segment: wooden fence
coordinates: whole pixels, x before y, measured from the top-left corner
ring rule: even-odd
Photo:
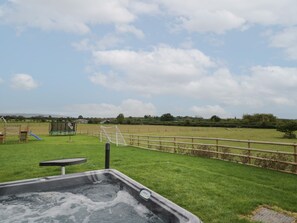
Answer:
[[[225,160],[249,165],[278,170],[279,171],[297,174],[297,143],[290,143],[268,142],[264,141],[242,140],[217,138],[195,137],[165,136],[137,135],[132,134],[123,134],[127,143],[132,146],[147,149],[196,156]]]

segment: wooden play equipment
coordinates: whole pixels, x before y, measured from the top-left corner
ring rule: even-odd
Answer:
[[[0,130],[0,143],[12,142],[13,141],[24,142],[28,142],[29,128],[28,124],[25,129],[22,129],[22,125],[18,124],[13,124],[7,123],[3,116],[1,118],[3,121],[3,127],[1,132]]]

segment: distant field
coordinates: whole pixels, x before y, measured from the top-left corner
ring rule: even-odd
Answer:
[[[116,147],[112,144],[111,151],[111,167],[122,172],[169,199],[198,216],[206,223],[251,223],[245,217],[260,205],[266,205],[297,213],[297,196],[296,191],[297,179],[296,175],[289,174],[222,161],[196,157],[145,150],[131,147]],[[98,138],[85,135],[73,136],[71,143],[68,136],[49,136],[43,135],[43,141],[38,141],[31,137],[29,143],[0,144],[0,182],[61,174],[59,167],[39,167],[39,162],[45,160],[75,157],[86,157],[88,161],[84,164],[66,167],[66,173],[73,173],[104,168],[104,144],[99,142]]]
[[[284,139],[281,132],[279,132],[274,129],[260,129],[238,128],[202,127],[188,127],[170,126],[148,125],[118,125],[128,144],[138,147],[161,150],[169,152],[194,154],[196,156],[215,158],[252,165],[275,169],[282,171],[292,172],[296,173],[296,158],[297,144],[292,144],[297,141],[292,139]],[[28,124],[33,133],[41,137],[49,135],[49,123],[21,123],[24,130]],[[100,124],[78,124],[77,129],[77,134],[99,136],[100,128]],[[292,145],[268,144],[257,143],[252,141],[261,141],[283,143],[290,143]],[[216,138],[242,140],[236,141],[216,140]],[[104,125],[107,127],[111,127],[115,132],[114,125]],[[201,149],[205,151],[194,151],[190,149]],[[206,137],[207,139],[193,138],[194,137]],[[161,137],[175,136],[170,138],[163,138]],[[209,150],[215,152],[208,152]]]
[[[232,139],[247,140],[263,141],[287,143],[293,143],[297,142],[297,139],[283,139],[283,133],[279,132],[274,129],[262,129],[240,128],[233,128],[211,127],[190,127],[170,126],[148,125],[118,125],[122,133],[134,134],[143,135],[166,136],[180,136],[197,137],[220,138]],[[30,129],[34,134],[41,135],[48,135],[49,129],[49,123],[22,123],[23,130],[28,124]],[[77,129],[77,133],[80,134],[99,135],[100,124],[78,124]],[[278,146],[256,145],[254,143],[253,147],[258,149],[275,150],[282,151],[293,152],[293,147],[282,146]],[[224,145],[237,146],[241,146],[245,147],[247,143],[240,143],[224,142]],[[203,140],[196,142],[205,143],[214,143],[214,141],[207,141]],[[0,132],[2,131],[3,123],[0,127]],[[107,126],[115,126],[113,125],[104,125]]]
[[[283,133],[279,132],[274,129],[261,129],[239,128],[232,128],[210,127],[187,127],[169,126],[147,125],[118,125],[122,133],[137,134],[145,135],[164,136],[182,136],[197,137],[220,138],[263,141],[293,143],[297,142],[297,139],[285,139],[282,137]],[[77,134],[82,134],[99,135],[100,124],[78,124],[77,129]],[[38,135],[48,135],[49,127],[49,123],[22,123],[23,128],[29,124],[30,130],[34,133]],[[292,147],[275,146],[257,145],[252,145],[258,149],[277,150],[281,151],[294,152]],[[240,146],[246,146],[246,143],[240,143],[224,142],[225,145]],[[213,143],[213,141],[199,141],[202,143]],[[1,131],[1,124],[0,126],[0,133]]]
[[[166,126],[148,126],[142,125],[144,126],[119,125],[122,132],[134,133],[143,134],[147,134],[147,133],[156,135],[187,136],[208,137],[221,138],[255,140],[268,141],[272,141],[293,142],[297,140],[290,140],[282,138],[282,133],[277,131],[274,129],[261,129],[239,128],[233,128],[211,127],[188,127]]]
[[[158,135],[162,136],[166,135],[173,136],[186,136],[209,137],[222,138],[254,140],[268,141],[281,142],[297,142],[297,139],[286,139],[282,138],[282,133],[277,131],[274,129],[261,129],[239,128],[233,128],[211,127],[188,127],[170,126],[148,125],[117,125],[123,133],[143,134]],[[28,123],[32,132],[43,135],[47,135],[49,130],[49,123]],[[77,131],[79,133],[99,133],[99,124],[78,124]],[[23,128],[28,124],[26,123],[22,123]],[[0,129],[2,127],[0,124]]]

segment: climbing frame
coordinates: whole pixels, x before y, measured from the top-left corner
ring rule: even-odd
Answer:
[[[19,124],[8,124],[6,122],[3,128],[3,132],[0,133],[0,143],[13,142],[28,142],[28,137],[29,129],[28,125],[25,129],[26,130],[22,130],[22,126]]]

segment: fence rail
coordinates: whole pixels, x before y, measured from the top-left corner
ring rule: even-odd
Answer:
[[[141,135],[122,133],[126,141],[129,145],[141,148],[188,155],[205,157],[235,162],[249,165],[278,170],[279,171],[297,174],[297,143],[268,142],[264,141],[242,140],[218,138],[196,137],[164,136]]]

